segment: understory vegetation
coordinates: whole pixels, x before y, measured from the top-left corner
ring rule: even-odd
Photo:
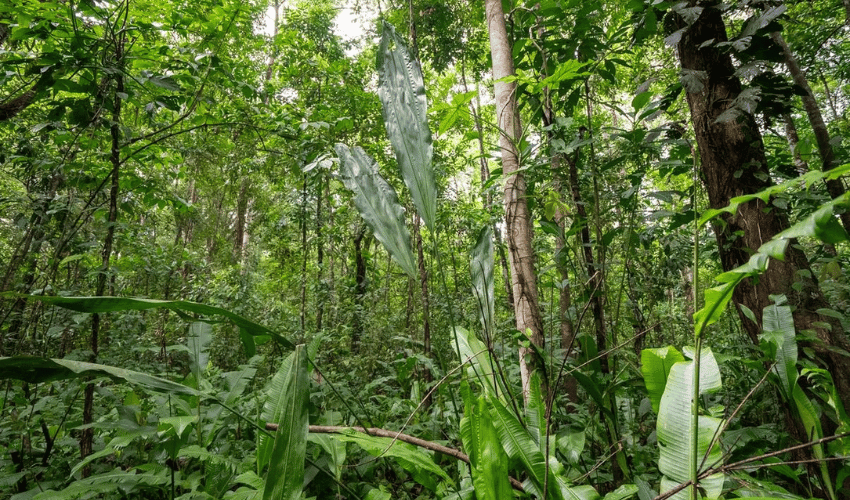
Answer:
[[[324,0],[76,1],[6,0],[0,9],[0,498],[24,499],[548,499],[553,500],[850,498],[850,279],[850,196],[844,188],[850,167],[850,4],[845,0],[632,1],[582,0]]]

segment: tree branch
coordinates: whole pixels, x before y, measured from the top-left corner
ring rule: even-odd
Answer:
[[[468,456],[459,450],[428,441],[406,434],[379,428],[371,428],[340,426],[329,426],[309,425],[309,433],[326,434],[343,433],[343,431],[352,430],[369,435],[380,437],[385,437],[395,439],[423,448],[449,455],[470,465],[470,460]],[[508,477],[512,486],[516,491],[525,492],[521,482],[512,477]],[[265,429],[271,431],[278,431],[278,424],[272,423],[266,423]]]

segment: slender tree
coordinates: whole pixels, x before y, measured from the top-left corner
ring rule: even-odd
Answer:
[[[492,59],[497,122],[500,133],[499,143],[501,152],[503,173],[506,177],[504,196],[507,232],[506,239],[508,245],[517,330],[528,336],[533,344],[540,348],[544,346],[543,325],[538,302],[538,291],[532,243],[532,226],[526,196],[526,183],[523,173],[519,171],[519,157],[517,145],[521,135],[521,127],[516,98],[516,84],[503,79],[514,75],[511,45],[508,38],[501,0],[485,0],[485,9]],[[521,347],[519,353],[523,395],[527,401],[530,388],[531,373],[540,365],[532,348]]]

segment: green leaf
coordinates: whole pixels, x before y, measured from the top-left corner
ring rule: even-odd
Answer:
[[[624,500],[633,496],[638,493],[638,486],[631,484],[626,484],[619,486],[615,491],[607,493],[603,498],[603,500]]]
[[[197,382],[200,383],[203,373],[206,368],[209,361],[209,347],[212,340],[212,327],[208,323],[196,321],[191,324],[187,341],[190,355],[190,367],[194,375]]]
[[[684,356],[677,350],[673,347],[669,346],[668,347],[645,349],[641,352],[641,370],[650,400],[652,404],[653,411],[658,414],[660,402],[666,386],[670,370],[675,363],[685,361]]]
[[[141,386],[153,391],[194,396],[207,396],[195,389],[181,384],[140,372],[116,367],[85,362],[62,359],[50,359],[34,357],[19,356],[15,357],[0,358],[0,379],[12,379],[21,380],[31,383],[38,383],[92,376],[103,376]]]
[[[544,455],[528,431],[511,411],[499,400],[491,395],[487,397],[490,413],[495,427],[505,451],[510,458],[518,460],[528,474],[531,485],[526,489],[532,494],[542,498],[543,485],[548,484],[547,497],[556,500],[562,499],[575,500],[593,500],[599,497],[592,487],[571,487],[568,483],[563,465],[553,456]]]
[[[427,103],[422,72],[418,61],[411,58],[403,39],[390,24],[384,23],[381,41],[377,55],[379,82],[378,94],[381,100],[385,126],[402,174],[418,212],[428,227],[433,230],[436,219],[436,188],[432,163],[432,139],[427,120]]]
[[[506,397],[504,387],[499,377],[487,346],[472,333],[464,328],[457,326],[453,328],[459,350],[458,355],[461,363],[469,363],[467,369],[468,376],[473,379],[477,379],[484,388],[485,393]]]
[[[343,144],[336,144],[336,151],[341,163],[341,178],[346,187],[354,193],[355,197],[354,201],[362,217],[372,229],[376,237],[384,246],[395,260],[410,277],[415,278],[419,275],[411,244],[410,235],[404,222],[404,211],[399,202],[395,191],[379,174],[375,162],[359,146],[351,150]]]
[[[283,376],[283,390],[275,398],[275,406],[279,409],[278,430],[276,431],[270,464],[263,493],[263,500],[299,500],[303,489],[308,425],[309,382],[307,372],[307,363],[305,345],[296,346],[295,350],[282,364]]]
[[[763,349],[775,363],[773,370],[778,376],[783,394],[788,402],[792,399],[793,388],[797,382],[797,361],[798,355],[796,339],[796,332],[791,307],[779,299],[776,304],[765,307],[763,311],[763,332],[760,338],[768,346],[762,345]]]
[[[480,232],[475,246],[472,252],[470,265],[472,278],[473,292],[478,304],[479,313],[485,338],[491,338],[494,330],[494,257],[492,230],[487,226]]]
[[[253,337],[260,336],[270,336],[282,346],[289,349],[294,348],[294,344],[280,335],[267,328],[224,309],[204,304],[179,300],[161,300],[138,298],[112,297],[69,297],[34,295],[28,295],[6,292],[0,294],[0,298],[26,298],[80,312],[91,313],[101,313],[134,310],[164,309],[209,316],[222,316],[248,333],[253,349]],[[246,353],[249,347],[245,345]]]
[[[692,433],[691,422],[694,373],[694,361],[677,362],[671,369],[659,407],[657,423],[657,436],[660,449],[659,469],[662,473],[661,489],[662,493],[690,479],[690,465],[694,459],[690,447]],[[722,420],[706,416],[698,416],[698,451],[697,464],[700,472],[718,463],[722,460],[722,451],[717,443],[709,451],[709,446],[722,424]],[[700,371],[700,394],[720,389],[720,380],[719,367],[710,349],[706,347],[702,351]],[[709,498],[715,498],[721,494],[723,483],[723,474],[716,474],[704,479],[700,482],[700,487],[705,489]],[[690,499],[692,486],[679,492],[671,498],[683,500]]]
[[[450,484],[454,483],[441,467],[434,463],[431,457],[421,450],[413,445],[390,438],[374,436],[358,432],[353,429],[345,429],[331,436],[341,441],[354,443],[370,454],[377,457],[387,456],[395,459],[396,463],[412,474],[415,481],[432,491],[436,491],[438,477]]]
[[[653,94],[650,92],[644,92],[639,94],[634,97],[631,104],[633,108],[636,112],[645,107],[651,98]]]
[[[468,386],[464,384],[465,394],[465,415],[460,422],[460,432],[464,450],[469,454],[472,478],[477,500],[499,500],[512,497],[511,485],[508,479],[508,459],[498,437],[490,415],[484,395],[479,396],[476,400],[471,397]]]

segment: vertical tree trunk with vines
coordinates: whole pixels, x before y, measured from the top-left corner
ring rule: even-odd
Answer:
[[[677,48],[682,70],[696,78],[685,86],[701,160],[701,172],[711,208],[725,207],[733,197],[760,191],[771,184],[761,133],[752,114],[740,109],[737,119],[717,121],[718,117],[732,106],[741,89],[730,55],[716,45],[727,41],[725,26],[720,10],[715,6],[706,6],[690,26],[679,17],[680,27],[686,28]],[[771,260],[767,270],[757,279],[748,279],[737,286],[732,297],[744,329],[754,344],[758,344],[763,309],[774,302],[769,297],[774,294],[785,294],[794,309],[794,323],[798,331],[807,330],[816,332],[819,342],[812,346],[818,357],[832,375],[841,399],[850,402],[850,359],[834,351],[836,347],[846,351],[850,347],[843,329],[837,320],[818,314],[818,310],[828,305],[809,266],[806,256],[796,243],[788,246],[784,261]],[[788,221],[779,208],[756,200],[740,206],[736,214],[725,214],[714,228],[723,269],[728,271],[747,262],[752,252],[788,226]],[[748,320],[743,311],[744,306],[754,313],[758,323]],[[807,439],[805,433],[796,432],[796,439]]]
[[[106,233],[102,250],[102,260],[100,272],[97,277],[96,296],[103,296],[106,290],[107,278],[109,271],[118,212],[119,177],[121,161],[121,120],[122,98],[124,91],[123,67],[124,47],[126,40],[126,32],[122,30],[118,33],[114,33],[115,63],[119,68],[114,77],[115,86],[113,98],[110,132],[111,142],[110,162],[112,166]],[[94,313],[92,317],[92,327],[90,341],[91,361],[95,362],[99,353],[100,334],[102,319],[100,314]],[[93,403],[94,383],[87,383],[84,393],[83,425],[87,425],[93,422]],[[80,453],[82,459],[92,454],[93,428],[89,427],[83,430],[80,439]],[[124,4],[123,11],[125,24],[130,4]],[[91,468],[85,467],[82,473],[84,477],[90,476]]]
[[[516,85],[512,82],[504,82],[503,78],[514,75],[511,45],[508,40],[501,0],[485,0],[485,8],[493,66],[497,122],[500,132],[499,142],[502,155],[503,172],[506,177],[504,192],[508,247],[511,267],[514,308],[517,329],[530,338],[531,342],[540,348],[544,346],[543,326],[539,308],[538,291],[532,244],[532,227],[526,197],[526,185],[524,175],[519,170],[519,159],[517,143],[522,135],[516,99]],[[523,396],[527,400],[532,372],[539,367],[542,360],[537,359],[533,348],[521,347],[519,354]]]

